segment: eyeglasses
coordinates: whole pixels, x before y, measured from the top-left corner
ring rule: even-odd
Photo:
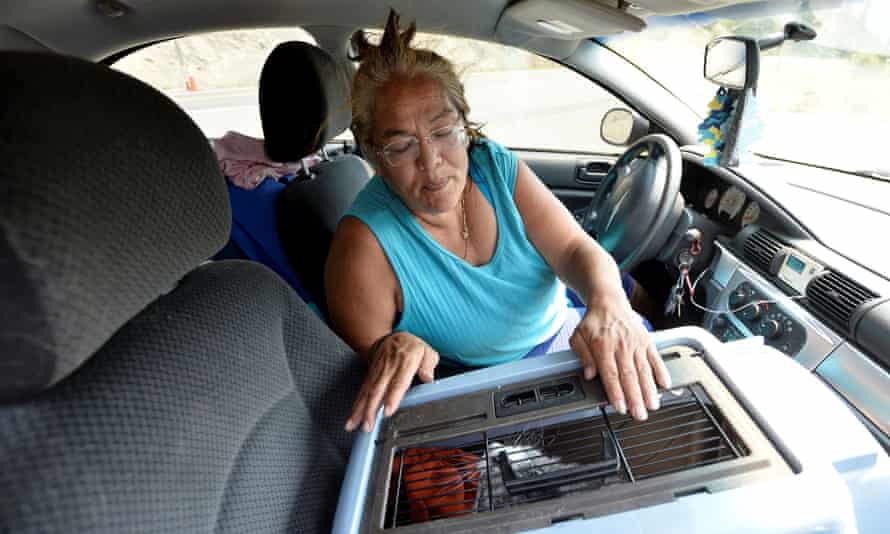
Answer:
[[[390,167],[397,167],[410,164],[416,161],[420,154],[420,140],[414,136],[405,136],[386,144],[377,154],[381,156]],[[433,131],[428,135],[421,137],[439,153],[452,149],[458,145],[464,144],[467,138],[466,128],[461,122],[457,124],[440,128]]]

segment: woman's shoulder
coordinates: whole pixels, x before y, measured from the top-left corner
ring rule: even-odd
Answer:
[[[386,185],[381,176],[377,175],[372,178],[358,194],[352,203],[345,216],[352,216],[364,220],[372,217],[383,210],[388,207],[393,200],[393,196],[389,189]]]
[[[476,142],[471,154],[474,165],[485,174],[491,174],[491,177],[507,184],[508,189],[511,193],[515,190],[516,177],[518,166],[518,158],[513,152],[497,142],[489,138],[480,138]]]
[[[475,142],[474,149],[474,153],[484,154],[493,157],[498,157],[502,158],[511,156],[515,158],[515,155],[508,149],[493,139],[486,137],[480,137]]]
[[[379,234],[391,226],[389,205],[391,194],[380,176],[374,176],[358,194],[350,207],[340,220],[334,233],[330,254],[331,262],[347,264],[350,269],[358,265],[380,265],[381,258],[386,262],[383,246]],[[375,272],[381,270],[374,268]]]

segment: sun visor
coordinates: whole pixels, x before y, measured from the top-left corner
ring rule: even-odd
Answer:
[[[38,41],[26,34],[14,28],[4,24],[0,24],[0,49],[9,51],[13,50],[26,51],[50,51],[50,49]]]
[[[592,0],[522,0],[509,6],[503,13],[496,27],[496,33],[502,43],[533,49],[543,54],[553,57],[565,57],[573,52],[582,39],[617,34],[626,31],[642,31],[646,26],[645,21],[618,8],[616,2],[609,3]]]

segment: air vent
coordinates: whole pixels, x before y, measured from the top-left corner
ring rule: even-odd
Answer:
[[[879,295],[841,274],[831,271],[812,280],[806,290],[809,309],[845,332],[849,330],[849,322],[856,309],[865,302],[879,297]]]
[[[772,261],[780,249],[785,245],[766,230],[759,229],[748,237],[744,244],[744,254],[754,265],[764,272],[769,273]]]

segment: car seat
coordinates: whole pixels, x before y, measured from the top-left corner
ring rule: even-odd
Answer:
[[[293,41],[279,44],[269,55],[262,69],[259,86],[259,106],[265,141],[265,152],[269,159],[279,162],[298,162],[322,149],[326,142],[346,129],[350,125],[349,85],[345,74],[328,53],[318,47],[304,42]],[[348,171],[362,180],[352,182],[357,193],[370,176],[370,171],[361,159],[353,156],[340,156],[315,165],[311,172],[282,181],[267,178],[257,188],[246,190],[231,183],[227,183],[233,215],[232,234],[228,244],[216,255],[214,259],[243,258],[259,262],[270,267],[289,283],[306,302],[324,309],[323,295],[313,290],[316,269],[312,268],[316,236],[312,233],[325,230],[302,216],[289,214],[296,227],[278,227],[279,199],[289,183],[314,178],[326,177],[324,189],[335,183],[342,187],[343,181],[330,176],[339,176]],[[296,251],[292,254],[285,254],[280,230],[284,230],[288,242]],[[317,210],[315,206],[300,208],[309,211]],[[319,189],[315,184],[307,189]]]
[[[350,411],[351,393],[359,389],[365,370],[359,359],[270,269],[250,261],[203,262],[229,238],[230,214],[224,179],[201,131],[174,103],[149,86],[109,68],[70,57],[32,52],[0,52],[0,353],[0,531],[22,533],[81,532],[329,532],[352,438],[341,429]]]
[[[329,54],[317,47],[299,42],[280,44],[270,55],[264,67],[260,85],[260,109],[268,156],[276,160],[292,161],[323,148],[326,143],[349,126],[351,119],[348,79]],[[324,266],[336,226],[362,188],[369,182],[373,174],[371,167],[361,158],[352,154],[341,154],[316,164],[311,169],[311,179],[292,182],[278,199],[277,228],[285,252],[297,275],[315,303],[326,317]]]

